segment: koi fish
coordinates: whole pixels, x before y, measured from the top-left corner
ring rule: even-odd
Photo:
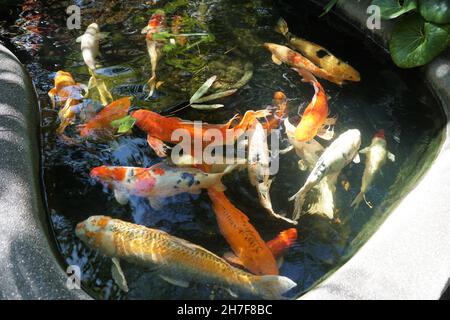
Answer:
[[[179,137],[174,138],[173,133],[177,130],[186,130],[190,135],[192,140],[197,139],[203,142],[207,131],[211,129],[219,130],[223,137],[222,142],[227,144],[235,142],[237,138],[243,134],[253,120],[257,118],[267,117],[271,112],[267,110],[251,111],[247,111],[239,123],[231,129],[231,134],[227,135],[227,131],[235,120],[236,116],[225,124],[213,124],[201,123],[201,127],[197,128],[195,122],[180,119],[175,117],[166,117],[154,112],[146,110],[137,110],[130,115],[136,120],[136,126],[147,133],[148,137],[147,140],[149,145],[156,153],[160,157],[167,157],[167,149],[171,149],[164,143],[180,143]]]
[[[312,189],[316,192],[315,201],[310,205],[306,212],[302,211],[303,204],[301,199],[296,198],[296,203],[294,207],[294,216],[300,217],[304,212],[312,215],[316,214],[330,219],[330,220],[334,218],[334,195],[336,188],[337,179],[340,173],[340,171],[327,176],[321,180],[319,184]],[[321,144],[314,139],[307,142],[301,142],[295,139],[295,133],[296,127],[291,124],[287,118],[285,122],[286,133],[290,143],[291,143],[300,159],[298,164],[301,171],[312,170],[325,149]]]
[[[256,187],[259,199],[261,204],[269,213],[271,215],[277,219],[280,219],[293,224],[297,224],[297,223],[274,212],[271,202],[270,195],[270,187],[271,183],[270,178],[270,158],[266,133],[263,127],[259,121],[256,118],[249,127],[248,144],[248,163],[247,167],[251,184]]]
[[[275,259],[281,259],[285,253],[293,244],[297,239],[297,229],[291,228],[281,232],[278,236],[266,243],[267,246],[272,253]],[[231,252],[224,253],[224,259],[230,263],[241,267],[245,267],[241,260]],[[280,265],[280,263],[277,264]]]
[[[369,207],[372,207],[365,198],[365,194],[368,190],[374,179],[376,175],[380,170],[386,162],[386,158],[395,163],[395,156],[387,150],[387,145],[385,137],[385,133],[383,129],[380,129],[375,135],[370,146],[360,151],[361,154],[366,154],[365,168],[364,173],[362,178],[361,191],[354,200],[351,205],[358,209],[360,204],[363,199]]]
[[[87,28],[84,34],[76,39],[76,43],[81,43],[81,48],[83,59],[85,63],[91,71],[95,72],[96,68],[96,59],[99,54],[99,41],[101,37],[100,31],[99,27],[97,23],[91,23]]]
[[[358,153],[361,143],[361,135],[360,131],[356,129],[352,129],[345,132],[338,137],[323,153],[315,165],[302,188],[293,196],[288,200],[291,201],[296,199],[296,206],[300,209],[296,209],[293,218],[294,220],[298,220],[300,216],[297,214],[300,212],[303,205],[306,194],[314,187],[319,184],[321,180],[328,176],[339,172],[352,161],[359,164],[360,160]]]
[[[305,69],[313,74],[318,77],[325,79],[329,81],[341,85],[343,80],[338,80],[325,70],[318,67],[312,62],[299,53],[290,49],[288,47],[272,43],[265,43],[264,45],[272,54],[272,60],[275,64],[280,65],[283,63],[285,63],[292,67],[296,69]]]
[[[110,104],[101,110],[95,117],[90,120],[85,124],[79,127],[80,131],[80,136],[84,138],[97,134],[113,130],[111,122],[118,120],[124,117],[128,114],[129,109],[131,105],[131,97],[126,97],[115,101]]]
[[[315,94],[311,102],[305,110],[300,122],[295,131],[295,139],[301,142],[311,141],[316,135],[325,140],[331,140],[334,136],[334,131],[335,130],[328,128],[336,123],[336,118],[328,118],[329,111],[328,104],[328,99],[324,89],[314,76],[309,72],[303,69],[297,69],[296,71],[302,76],[304,82],[309,82],[314,86]]]
[[[314,43],[301,38],[297,37],[289,32],[288,26],[285,20],[281,18],[278,22],[276,29],[276,31],[286,37],[292,47],[299,51],[319,67],[328,72],[333,77],[337,80],[331,82],[334,82],[340,84],[344,81],[350,81],[359,82],[361,79],[359,72],[348,64],[336,57],[326,49]]]
[[[231,172],[236,166],[229,166],[224,172],[216,174],[209,174],[197,169],[172,167],[164,163],[159,163],[149,168],[103,166],[92,169],[90,175],[112,189],[117,202],[123,205],[127,203],[129,196],[133,195],[141,197],[147,198],[152,208],[159,211],[162,207],[163,199],[183,193],[200,194],[202,189],[214,188],[219,191],[223,191],[227,188],[222,184],[221,180],[223,176]]]
[[[272,253],[264,241],[254,227],[250,223],[248,217],[231,203],[224,193],[213,189],[208,189],[208,194],[213,204],[213,207],[221,233],[227,241],[235,255],[238,257],[246,269],[255,274],[260,275],[278,275],[279,273],[276,261]]]
[[[283,92],[279,91],[274,94],[273,102],[273,106],[275,110],[275,111],[272,118],[270,119],[263,125],[264,129],[270,130],[271,129],[278,129],[283,120],[287,117],[288,107],[287,98],[286,96]]]
[[[78,224],[75,231],[78,238],[89,247],[112,259],[113,263],[112,274],[115,281],[121,289],[128,291],[127,283],[123,272],[120,266],[120,259],[145,267],[153,268],[158,276],[171,284],[187,288],[190,282],[209,283],[217,284],[229,291],[233,296],[237,296],[236,292],[250,293],[266,299],[283,299],[283,294],[297,285],[287,277],[270,275],[266,276],[256,276],[233,267],[220,257],[201,247],[185,240],[172,236],[165,232],[130,223],[104,216],[93,216]]]
[[[86,87],[80,83],[76,83],[72,76],[69,72],[62,71],[58,71],[55,76],[54,81],[54,86],[48,93],[51,100],[53,109],[57,107],[62,106],[58,113],[60,124],[57,130],[57,135],[64,135],[65,128],[75,122],[76,115],[81,105],[81,99],[83,99],[82,92]]]
[[[153,96],[154,91],[156,87],[156,71],[157,65],[161,57],[162,51],[161,53],[162,41],[154,40],[153,37],[154,34],[162,32],[166,29],[166,16],[163,10],[157,10],[151,17],[146,27],[142,29],[141,33],[146,35],[146,41],[148,53],[150,58],[151,66],[151,77],[147,83],[149,87],[149,97]]]

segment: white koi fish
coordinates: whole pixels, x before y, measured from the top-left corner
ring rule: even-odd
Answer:
[[[364,173],[362,179],[361,191],[354,200],[351,205],[357,209],[363,199],[370,208],[372,207],[365,198],[365,193],[367,192],[375,177],[385,163],[387,158],[388,159],[393,162],[395,162],[395,156],[387,150],[387,145],[385,137],[385,133],[383,129],[380,129],[375,135],[370,146],[360,151],[360,153],[366,154],[365,168]]]
[[[291,201],[297,198],[297,205],[301,208],[304,202],[306,194],[314,187],[320,183],[327,176],[338,173],[352,161],[359,164],[360,160],[358,153],[361,143],[361,135],[360,131],[356,129],[352,129],[347,131],[339,136],[324,152],[317,162],[302,188],[293,196],[289,200]],[[299,219],[298,210],[293,217],[294,221]]]
[[[262,206],[274,217],[278,219],[281,219],[289,223],[296,224],[296,222],[286,218],[274,212],[271,202],[270,195],[270,187],[271,183],[270,176],[270,158],[266,133],[261,123],[256,118],[251,124],[249,129],[248,144],[248,162],[247,167],[251,184],[256,187],[259,199]]]

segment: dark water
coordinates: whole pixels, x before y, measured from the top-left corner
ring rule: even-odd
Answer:
[[[95,20],[109,36],[101,45],[100,73],[116,97],[135,95],[134,107],[163,111],[180,102],[187,100],[200,83],[213,74],[226,75],[232,81],[240,76],[239,70],[248,62],[253,62],[254,75],[250,83],[233,96],[224,100],[225,108],[212,112],[185,110],[177,116],[214,123],[223,123],[237,112],[269,106],[274,92],[281,89],[288,96],[291,119],[296,119],[297,108],[306,106],[314,93],[310,85],[301,83],[299,77],[287,67],[272,64],[269,53],[260,45],[265,42],[284,43],[284,39],[273,30],[279,16],[288,20],[292,32],[320,44],[351,63],[362,75],[362,82],[341,87],[322,81],[330,100],[330,112],[339,118],[335,132],[339,134],[351,128],[358,128],[363,134],[363,147],[368,146],[375,132],[382,128],[386,130],[389,150],[396,155],[396,162],[387,164],[366,197],[376,206],[371,210],[363,204],[358,210],[351,209],[349,205],[359,191],[364,165],[349,165],[340,176],[335,197],[338,221],[329,221],[317,216],[303,216],[298,229],[299,239],[286,255],[280,273],[299,284],[287,295],[292,298],[308,290],[319,280],[344,263],[387,215],[392,207],[416,181],[436,154],[443,125],[441,111],[436,101],[416,71],[400,71],[392,65],[387,54],[364,37],[360,32],[331,14],[319,20],[320,8],[308,2],[291,6],[296,1],[177,1],[156,1],[156,5],[147,5],[142,1],[75,1],[82,9],[82,29]],[[20,14],[12,28],[3,23],[4,41],[26,62],[39,94],[42,113],[42,140],[43,172],[49,216],[53,226],[58,247],[65,263],[82,267],[83,288],[97,299],[232,299],[227,292],[213,285],[192,284],[187,290],[171,285],[143,269],[124,263],[123,267],[130,289],[128,294],[119,290],[111,278],[111,261],[84,246],[74,235],[74,225],[92,215],[102,214],[160,229],[204,247],[219,255],[229,251],[227,243],[220,235],[208,196],[204,192],[200,196],[184,195],[173,197],[161,211],[152,210],[145,200],[134,198],[127,206],[120,206],[109,192],[88,178],[90,170],[99,165],[149,166],[159,161],[147,145],[143,134],[136,129],[131,134],[106,143],[87,142],[71,147],[55,136],[54,116],[45,111],[49,106],[48,91],[53,87],[53,75],[58,70],[70,71],[77,82],[87,83],[89,76],[75,40],[83,31],[66,29],[65,10],[70,1],[30,1],[33,5],[18,6],[8,3],[9,17]],[[163,58],[159,64],[158,77],[164,83],[155,99],[146,100],[141,88],[150,75],[150,66],[141,29],[156,8],[165,8],[168,16],[181,15],[187,22],[189,29],[182,32],[210,32],[217,38],[213,43],[203,43],[180,56]],[[290,226],[269,218],[259,205],[254,188],[249,183],[245,171],[225,177],[224,182],[228,187],[227,196],[245,213],[266,241]],[[306,179],[306,174],[298,171],[296,154],[291,153],[281,158],[280,169],[272,184],[271,195],[275,210],[291,216],[293,204],[286,199],[296,192]],[[347,180],[351,186],[348,192],[340,184]],[[68,128],[68,135],[75,135],[75,128]]]

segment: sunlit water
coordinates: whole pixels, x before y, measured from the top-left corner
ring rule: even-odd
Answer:
[[[244,64],[253,62],[254,75],[250,83],[233,96],[224,100],[225,108],[214,112],[185,110],[177,116],[219,124],[225,122],[236,113],[251,109],[261,109],[271,104],[273,93],[281,89],[288,96],[292,123],[297,120],[297,109],[307,106],[313,94],[312,86],[301,82],[298,75],[286,66],[277,66],[271,62],[270,54],[260,45],[265,42],[284,43],[284,39],[273,30],[278,17],[285,17],[294,33],[321,44],[349,62],[362,73],[362,82],[341,87],[322,81],[329,97],[331,115],[338,116],[337,135],[351,128],[361,129],[364,147],[369,145],[375,132],[382,128],[386,130],[389,150],[396,155],[397,161],[386,165],[366,197],[376,206],[372,210],[363,204],[358,210],[351,209],[349,205],[359,191],[364,164],[352,164],[343,170],[338,182],[336,195],[337,219],[332,222],[316,216],[303,216],[298,229],[299,239],[286,255],[280,273],[299,284],[287,296],[293,298],[306,291],[320,279],[342,264],[359,245],[358,234],[381,222],[412,176],[421,170],[436,151],[428,145],[438,138],[443,125],[440,110],[434,98],[414,71],[405,72],[395,68],[384,51],[333,14],[319,20],[320,9],[308,3],[291,7],[284,1],[157,1],[153,6],[140,1],[75,1],[82,7],[82,29],[95,20],[109,36],[101,45],[100,73],[107,82],[116,98],[131,95],[136,97],[134,107],[163,111],[187,100],[202,82],[214,74],[227,75],[232,81],[240,78]],[[70,71],[78,82],[87,83],[89,76],[75,40],[83,31],[67,29],[65,8],[69,5],[68,1],[38,1],[33,7],[9,5],[9,19],[22,11],[14,26],[3,30],[5,37],[14,36],[6,43],[26,62],[39,94],[42,113],[42,164],[49,217],[53,226],[57,244],[65,264],[81,266],[84,289],[96,298],[107,299],[231,299],[229,293],[212,284],[207,285],[193,284],[187,289],[176,287],[163,281],[152,272],[126,263],[122,264],[130,289],[128,294],[121,291],[113,282],[110,271],[110,260],[87,248],[74,236],[74,226],[93,214],[107,215],[159,229],[202,246],[219,255],[230,250],[225,240],[221,237],[208,196],[204,192],[199,196],[185,194],[171,198],[161,211],[152,210],[146,200],[133,198],[129,205],[120,206],[109,192],[89,178],[90,169],[99,165],[133,166],[146,167],[160,161],[147,145],[144,134],[135,129],[132,134],[107,143],[87,142],[70,147],[55,136],[54,115],[45,110],[49,107],[48,91],[52,88],[54,73],[58,70]],[[194,47],[184,55],[163,58],[158,66],[158,79],[164,83],[153,99],[147,101],[141,87],[149,79],[150,69],[144,38],[140,31],[156,8],[165,8],[168,16],[181,15],[189,25],[187,32],[211,32],[216,41]],[[270,218],[261,207],[244,171],[226,176],[227,195],[236,206],[249,216],[251,222],[266,241],[290,226]],[[293,207],[287,198],[296,192],[306,179],[306,174],[299,171],[295,153],[281,157],[280,170],[272,183],[271,195],[275,210],[290,217]],[[351,184],[348,192],[342,186],[343,180]],[[76,136],[76,129],[68,128],[68,135]]]

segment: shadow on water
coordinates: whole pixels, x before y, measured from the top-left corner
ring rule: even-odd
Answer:
[[[389,150],[397,156],[396,163],[386,165],[367,196],[375,205],[373,210],[362,205],[356,212],[348,206],[359,191],[364,165],[350,164],[339,178],[336,195],[337,217],[343,222],[330,221],[314,216],[304,216],[298,228],[299,239],[286,255],[280,273],[297,282],[299,286],[288,294],[293,298],[309,289],[345,262],[363,244],[401,199],[418,181],[435,157],[442,141],[443,115],[437,102],[416,71],[402,71],[394,67],[386,53],[352,26],[342,22],[338,16],[331,14],[322,19],[317,18],[322,9],[308,2],[292,6],[294,1],[233,1],[207,1],[205,21],[217,41],[206,48],[208,68],[201,68],[197,73],[172,67],[164,57],[159,67],[159,76],[165,84],[154,101],[143,101],[138,92],[149,75],[148,57],[140,30],[146,23],[154,7],[142,5],[142,1],[112,2],[97,1],[86,3],[83,9],[83,27],[96,19],[110,36],[102,46],[101,73],[108,79],[115,97],[134,93],[137,98],[136,106],[161,110],[187,99],[195,88],[213,72],[211,62],[224,66],[230,65],[230,61],[252,61],[255,73],[250,83],[232,97],[225,100],[227,107],[212,113],[184,110],[180,116],[187,119],[203,120],[212,123],[223,123],[237,112],[269,106],[275,91],[282,90],[288,95],[291,118],[296,119],[297,110],[306,106],[313,94],[311,86],[300,82],[299,77],[286,66],[275,66],[261,44],[267,42],[284,43],[284,39],[272,30],[279,17],[287,19],[293,33],[321,44],[352,64],[362,73],[362,82],[339,87],[322,82],[330,98],[330,113],[338,118],[337,135],[352,127],[362,130],[363,146],[368,146],[376,130],[386,129]],[[124,269],[131,291],[127,294],[119,290],[110,277],[111,261],[88,249],[75,238],[73,230],[76,223],[94,214],[104,214],[163,230],[202,246],[219,255],[229,251],[227,243],[220,235],[208,196],[204,193],[198,196],[182,195],[167,199],[162,211],[153,211],[145,200],[132,198],[129,205],[119,206],[110,192],[92,181],[89,176],[90,168],[101,165],[149,166],[159,161],[146,144],[145,136],[137,130],[112,142],[96,144],[91,142],[70,146],[63,143],[50,130],[43,130],[43,167],[49,215],[61,254],[67,264],[78,264],[83,272],[83,285],[90,294],[99,299],[230,299],[228,292],[212,285],[191,284],[189,289],[178,288],[164,282],[152,272],[124,263]],[[77,30],[68,31],[62,27],[65,23],[64,2],[39,8],[47,27],[40,32],[37,53],[27,65],[40,95],[41,107],[48,107],[47,91],[52,87],[52,74],[59,69],[70,71],[77,81],[86,82],[89,77],[74,39],[80,34]],[[290,226],[272,220],[262,211],[246,173],[235,172],[223,179],[228,188],[226,194],[235,205],[249,216],[252,223],[266,241]],[[273,204],[276,211],[290,215],[293,205],[285,200],[305,182],[306,175],[298,170],[297,159],[294,153],[281,158],[280,171],[275,177],[271,192]],[[173,1],[179,4],[170,14],[195,16],[200,1]],[[347,192],[341,185],[347,181],[351,187]],[[163,7],[168,1],[157,1],[157,7]],[[8,129],[10,119],[0,119]],[[229,49],[228,60],[220,60]],[[21,42],[20,33],[12,43]],[[69,134],[77,135],[73,128],[69,128]]]

